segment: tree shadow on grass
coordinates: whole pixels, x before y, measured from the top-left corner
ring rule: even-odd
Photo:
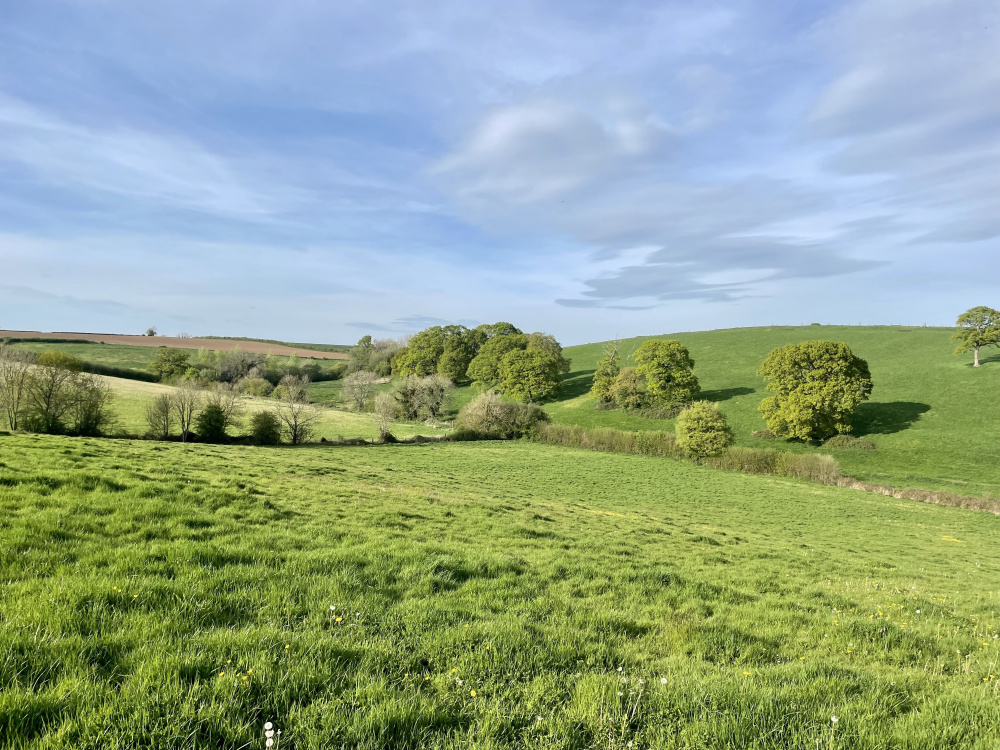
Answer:
[[[921,418],[931,407],[927,404],[916,402],[897,401],[884,403],[863,403],[857,409],[852,420],[855,435],[891,434],[906,430]]]
[[[563,377],[560,384],[561,386],[558,400],[567,400],[588,394],[593,384],[593,376],[596,370],[582,370],[569,373]]]
[[[725,401],[735,397],[749,395],[755,393],[756,389],[748,387],[736,387],[732,388],[702,391],[699,397],[700,399],[715,402]]]

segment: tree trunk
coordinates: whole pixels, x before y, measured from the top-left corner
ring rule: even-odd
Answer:
[[[974,367],[980,367],[979,354],[980,347],[976,346],[974,349]]]

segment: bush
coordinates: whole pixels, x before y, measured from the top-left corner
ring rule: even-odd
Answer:
[[[777,435],[767,428],[763,430],[752,431],[752,437],[763,440],[773,440],[777,439]]]
[[[195,420],[195,431],[201,440],[208,442],[224,442],[227,437],[226,430],[228,419],[224,409],[218,404],[209,402],[198,414]]]
[[[838,450],[874,450],[878,447],[873,441],[862,438],[858,438],[848,434],[841,434],[828,439],[823,445],[827,448]]]
[[[252,377],[240,381],[239,386],[242,393],[256,397],[266,397],[271,395],[274,390],[274,386],[266,379],[262,377]]]
[[[278,445],[281,441],[281,424],[277,416],[273,413],[269,411],[260,411],[252,415],[250,422],[250,437],[252,442],[257,445]]]
[[[724,416],[716,404],[706,401],[699,401],[693,403],[679,414],[675,427],[675,431],[678,447],[687,455],[698,459],[718,455],[733,443],[733,435]]]
[[[529,404],[506,402],[496,392],[488,391],[479,395],[462,408],[456,421],[456,426],[467,431],[472,431],[486,438],[514,439],[531,434],[539,423],[550,421],[548,416],[540,407]]]

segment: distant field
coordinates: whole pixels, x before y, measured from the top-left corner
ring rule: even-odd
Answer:
[[[88,333],[54,333],[15,331],[0,331],[0,338],[31,338],[76,339],[98,343],[125,345],[143,347],[161,347],[183,349],[208,349],[226,351],[236,348],[249,352],[287,356],[294,354],[300,357],[318,359],[346,359],[348,355],[340,351],[334,351],[297,348],[281,344],[251,339],[199,338],[189,338],[158,336],[154,337],[131,335]]]
[[[878,446],[878,451],[838,451],[834,453],[845,473],[868,481],[957,492],[963,494],[1000,496],[1000,463],[997,451],[1000,435],[1000,352],[986,349],[983,368],[971,368],[971,356],[953,357],[952,329],[929,328],[805,326],[724,330],[707,332],[668,334],[658,338],[677,338],[691,350],[705,399],[717,401],[734,428],[738,444],[797,450],[823,450],[783,441],[763,442],[752,437],[751,432],[765,428],[757,407],[767,394],[755,372],[772,348],[811,339],[843,341],[870,364],[875,387],[871,401],[862,405],[855,418],[855,434],[870,437]],[[673,429],[673,421],[641,419],[618,411],[596,411],[589,393],[596,361],[603,355],[599,344],[566,348],[566,355],[572,359],[572,372],[565,381],[561,400],[545,406],[556,423],[615,427],[623,429]],[[624,353],[632,351],[647,338],[624,340]]]
[[[669,460],[576,451],[522,443],[458,443],[352,448],[254,448],[0,435],[0,744],[13,749],[260,748],[265,720],[282,729],[285,748],[543,748],[829,750],[995,749],[1000,726],[998,517],[779,479],[724,473]]]

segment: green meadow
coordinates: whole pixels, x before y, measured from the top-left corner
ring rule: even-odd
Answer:
[[[282,748],[994,748],[1000,727],[997,517],[784,479],[726,473],[672,460],[578,451],[520,442],[344,447],[264,448],[29,436],[0,437],[0,744],[9,748],[262,747],[265,721],[282,730]]]

